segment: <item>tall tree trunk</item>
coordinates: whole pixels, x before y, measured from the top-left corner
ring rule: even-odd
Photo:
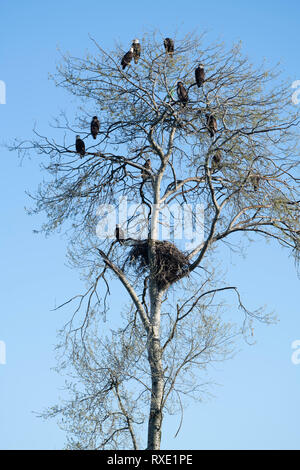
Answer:
[[[148,425],[148,449],[155,450],[160,449],[161,436],[162,418],[163,418],[162,411],[163,389],[163,372],[161,354],[161,349],[160,340],[155,331],[149,339],[148,351],[148,355],[151,371],[152,384],[150,410]]]
[[[152,383],[151,398],[148,426],[148,449],[155,450],[160,449],[161,435],[162,417],[163,385],[164,387],[163,374],[162,359],[160,337],[160,316],[162,292],[159,292],[154,282],[150,288],[151,290],[151,307],[152,312],[151,319],[152,327],[148,337],[148,357],[150,366]]]

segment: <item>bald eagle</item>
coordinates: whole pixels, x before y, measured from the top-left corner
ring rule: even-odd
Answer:
[[[91,133],[94,139],[96,139],[98,133],[100,128],[100,123],[97,117],[98,116],[94,116],[91,122]]]
[[[202,86],[205,80],[205,73],[203,64],[200,64],[195,70],[195,77],[196,83],[198,87],[198,88]]]
[[[134,39],[132,45],[133,51],[133,55],[135,64],[137,64],[141,54],[141,46],[138,39]]]
[[[80,154],[81,158],[85,155],[85,146],[84,142],[80,137],[78,134],[76,137],[76,152]]]
[[[151,170],[151,161],[149,158],[145,163],[144,168],[141,172],[142,177],[143,181],[147,181],[145,180],[149,179],[149,173],[144,170],[144,169],[148,170]]]
[[[164,41],[164,45],[166,53],[167,54],[168,54],[172,57],[173,57],[174,49],[174,43],[173,39],[169,38],[165,38]]]
[[[132,46],[129,51],[124,55],[121,61],[122,68],[123,70],[129,65],[133,58],[134,52],[134,50]]]
[[[218,150],[214,156],[213,155],[212,162],[212,166],[211,168],[212,172],[217,171],[222,169],[222,158],[220,150],[219,152]]]
[[[186,105],[188,101],[188,93],[182,82],[178,82],[177,85],[177,92],[179,101],[184,105],[182,106],[186,106]]]
[[[206,114],[206,125],[210,134],[210,136],[212,139],[217,131],[217,122],[215,118],[212,114]]]
[[[120,225],[117,224],[116,227],[115,232],[115,236],[117,240],[120,244],[124,244],[124,242],[125,238],[124,233],[120,226]]]

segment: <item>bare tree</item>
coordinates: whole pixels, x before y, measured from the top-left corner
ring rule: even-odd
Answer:
[[[251,320],[271,321],[261,309],[250,313],[243,304],[236,287],[221,282],[215,273],[214,249],[223,245],[231,247],[233,234],[260,236],[273,239],[297,256],[299,249],[299,113],[291,104],[289,85],[281,81],[277,68],[254,67],[242,53],[238,44],[227,51],[223,45],[205,45],[205,39],[191,36],[176,40],[173,55],[164,52],[163,39],[151,34],[141,40],[141,55],[137,63],[131,62],[124,70],[120,63],[125,51],[119,45],[110,53],[92,39],[96,52],[81,59],[65,55],[55,77],[56,83],[81,100],[78,119],[69,120],[63,113],[55,122],[55,133],[61,136],[60,140],[37,134],[35,140],[15,143],[12,147],[23,154],[34,151],[44,159],[42,166],[50,176],[33,197],[36,203],[33,212],[46,212],[47,221],[41,230],[47,233],[59,228],[66,222],[71,238],[69,254],[73,264],[85,268],[89,285],[86,292],[70,300],[78,302],[74,315],[63,331],[63,365],[75,367],[78,386],[70,384],[74,399],[47,411],[48,416],[62,415],[64,424],[70,432],[69,448],[138,448],[143,445],[144,427],[148,422],[147,449],[160,449],[163,413],[182,411],[184,397],[200,397],[209,383],[201,381],[199,370],[205,371],[210,363],[230,357],[233,351],[233,340],[241,331],[227,322],[223,296],[233,293],[244,316],[242,330],[245,334]],[[120,196],[144,206],[147,211],[147,237],[137,240],[126,236],[121,242],[110,238],[99,240],[95,233],[98,206],[105,204],[115,207]],[[158,240],[162,210],[175,202],[180,205],[203,203],[205,207],[204,241],[185,252],[170,242]],[[105,321],[109,313],[109,297],[114,287],[113,277],[124,287],[131,305],[123,314],[120,326],[107,328]],[[90,121],[95,113],[101,122],[96,141],[90,137]],[[195,67],[203,63],[205,78],[201,87],[195,83]],[[82,135],[86,153],[77,154],[74,147],[76,134]],[[177,95],[177,82],[184,86]]]

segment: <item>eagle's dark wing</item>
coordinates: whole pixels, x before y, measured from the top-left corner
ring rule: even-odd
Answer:
[[[223,169],[222,168],[222,161],[221,152],[219,151],[218,150],[214,156],[213,155],[212,164],[212,171],[219,170]]]
[[[214,116],[211,116],[211,127],[214,131],[215,133],[218,129],[217,124],[217,122]]]
[[[165,38],[164,42],[164,46],[167,54],[173,55],[174,49],[174,41],[170,38]]]
[[[83,140],[81,139],[77,139],[76,142],[76,152],[80,154],[82,156],[86,155],[85,154],[85,145]]]
[[[257,191],[259,187],[260,181],[260,177],[257,175],[253,175],[251,176],[251,180],[253,187],[254,191]]]
[[[199,86],[200,88],[203,84],[205,80],[205,73],[203,68],[201,67],[197,67],[195,70],[195,77],[198,88]]]
[[[100,124],[98,119],[96,120],[93,119],[91,123],[91,133],[94,139],[96,139],[98,133],[100,129]]]
[[[151,176],[144,170],[145,169],[147,170],[151,170],[151,161],[149,160],[148,159],[144,165],[144,169],[143,168],[141,171],[142,178],[144,181],[148,179]]]
[[[125,238],[123,230],[118,226],[116,226],[115,233],[116,238],[119,243],[122,244],[123,244]]]
[[[132,60],[133,56],[133,52],[132,51],[128,51],[123,57],[121,63],[123,70],[125,69],[127,65],[129,65]]]
[[[210,137],[213,138],[217,130],[217,122],[213,115],[206,114],[206,123],[209,133],[210,133]]]
[[[182,100],[185,102],[189,101],[188,100],[188,93],[184,86],[181,87]]]
[[[178,95],[179,100],[183,103],[186,104],[188,101],[188,93],[184,86],[183,85],[179,85],[177,89]]]

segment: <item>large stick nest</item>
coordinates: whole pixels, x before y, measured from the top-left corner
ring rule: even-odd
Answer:
[[[153,241],[154,256],[155,262],[155,274],[157,285],[161,289],[175,282],[180,278],[181,278],[188,273],[189,265],[189,258],[173,244],[167,241]],[[135,268],[138,273],[144,272],[148,270],[150,266],[149,255],[149,245],[148,240],[143,240],[133,246],[129,253],[128,259],[130,263],[135,265]]]

